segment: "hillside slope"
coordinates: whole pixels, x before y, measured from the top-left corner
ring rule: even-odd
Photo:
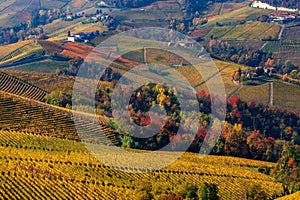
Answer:
[[[154,189],[156,197],[165,192],[178,192],[185,184],[194,184],[198,186],[203,183],[215,183],[218,187],[220,199],[244,199],[247,188],[254,184],[260,184],[269,197],[275,196],[279,196],[282,191],[282,186],[273,179],[257,171],[258,167],[271,167],[275,164],[270,163],[230,157],[210,156],[200,158],[199,154],[186,153],[178,160],[163,169],[151,172],[151,169],[130,168],[126,169],[115,166],[105,166],[94,158],[85,148],[80,142],[37,135],[20,132],[0,130],[0,178],[3,180],[0,185],[0,195],[9,198],[16,196],[22,198],[43,197],[50,195],[62,198],[69,197],[79,199],[85,199],[79,194],[84,192],[86,198],[107,199],[137,199],[142,194],[145,184]],[[173,153],[165,152],[162,156],[157,158],[157,162],[164,162],[164,156],[168,156]],[[13,186],[13,190],[7,189]],[[160,188],[158,191],[154,188]]]

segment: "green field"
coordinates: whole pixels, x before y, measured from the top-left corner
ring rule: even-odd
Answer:
[[[39,45],[35,43],[32,41],[25,41],[20,44],[16,43],[16,44],[7,45],[7,46],[0,47],[0,52],[2,47],[4,51],[4,53],[1,59],[0,60],[0,65],[2,65],[12,63],[17,61],[31,56],[36,57],[40,56],[42,54],[43,50],[43,48]]]
[[[206,37],[208,39],[212,38],[217,39],[238,40],[251,40],[255,39],[258,40],[270,38],[277,38],[280,30],[280,26],[276,24],[263,23],[259,22],[252,22],[246,24],[234,26],[224,26],[220,27],[216,26],[210,31]]]
[[[273,102],[274,106],[280,108],[288,109],[289,110],[296,109],[300,110],[300,103],[298,100],[300,96],[300,93],[299,86],[294,85],[286,83],[279,81],[274,81]],[[270,83],[265,83],[260,85],[254,86],[243,86],[243,88],[234,96],[238,96],[242,99],[248,101],[254,101],[258,103],[267,104],[271,103],[270,102]]]
[[[48,73],[55,73],[57,69],[61,69],[64,68],[69,67],[69,64],[67,62],[53,61],[44,61],[42,62],[37,62],[21,65],[14,67],[9,68],[11,69],[20,70],[24,71]]]
[[[256,21],[257,18],[264,14],[267,14],[273,11],[268,10],[253,8],[248,7],[244,7],[239,9],[238,9],[228,13],[222,14],[224,15],[214,16],[210,18],[209,17],[208,23],[204,26],[215,25],[217,22],[223,24],[228,24],[232,23],[235,24],[240,21],[245,21],[252,20]]]

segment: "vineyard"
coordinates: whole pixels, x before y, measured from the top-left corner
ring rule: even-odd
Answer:
[[[279,81],[274,81],[273,101],[275,107],[288,109],[290,110],[295,109],[299,109],[300,107],[299,101],[297,99],[299,98],[300,94],[299,90],[299,86]],[[242,89],[235,95],[238,96],[242,99],[248,101],[252,101],[263,104],[269,104],[270,96],[270,83],[262,83],[264,84],[254,86],[250,86],[244,85]]]
[[[298,41],[292,41],[285,40],[281,41],[271,41],[267,43],[267,45],[262,49],[266,52],[273,52],[275,58],[284,58],[292,63],[296,65],[300,65],[300,58],[299,60],[300,52],[300,45]]]
[[[218,23],[227,24],[235,24],[241,21],[255,20],[262,15],[267,14],[272,12],[270,10],[266,10],[253,8],[248,7],[244,7],[233,11],[229,13],[225,13],[221,15],[215,16],[208,18],[208,23],[203,26],[208,26],[215,25],[218,21]]]
[[[7,57],[13,52],[17,51],[17,50],[26,46],[32,43],[34,41],[26,40],[24,41],[23,41],[16,43],[8,45],[2,46],[0,46],[0,57],[1,61],[5,59],[5,57]]]
[[[293,200],[300,199],[300,192],[295,192],[297,193],[294,193],[290,195],[285,196],[280,198],[275,199],[278,200]]]
[[[6,92],[10,93],[24,97],[35,100],[40,101],[44,100],[44,98],[47,93],[47,92],[39,88],[29,84],[15,77],[10,76],[2,72],[0,72],[0,90]]]
[[[298,26],[294,26],[296,27],[289,27],[285,28],[283,33],[282,38],[284,40],[298,40],[299,42],[300,38],[300,34],[299,36],[300,27]]]
[[[0,125],[2,129],[17,130],[43,135],[54,136],[61,138],[66,138],[76,140],[80,139],[77,133],[72,112],[69,110],[51,106],[37,101],[29,100],[2,92],[0,92],[0,100],[1,108]],[[94,118],[83,114],[80,118],[75,120],[79,123],[77,128],[84,128],[86,131],[86,140],[100,143],[105,141],[103,138],[109,137],[113,143],[117,144],[119,143],[114,131],[108,127],[110,127],[108,120],[104,117],[99,116],[97,121],[94,121]],[[98,126],[99,123],[103,126],[101,130]],[[96,135],[97,131],[103,133],[99,135]]]
[[[24,41],[23,43],[21,42],[20,44],[18,43],[0,47],[0,52],[4,52],[1,57],[0,60],[0,65],[4,65],[9,64],[16,63],[27,58],[36,58],[40,57],[43,53],[43,48],[39,45],[35,43],[32,41]],[[3,49],[3,50],[1,49],[2,47]]]
[[[56,42],[49,41],[43,40],[41,40],[37,42],[43,47],[43,48],[46,52],[46,54],[51,55],[55,53],[55,52],[57,53],[61,53],[64,49],[61,44],[60,44]]]
[[[131,199],[140,192],[139,188],[144,184],[156,185],[166,192],[175,192],[178,186],[185,183],[192,183],[198,185],[204,182],[217,184],[220,192],[221,199],[239,199],[245,197],[243,191],[252,184],[261,184],[264,189],[270,197],[274,197],[279,196],[282,190],[281,184],[277,183],[271,178],[254,170],[260,167],[271,167],[275,164],[258,161],[250,161],[245,159],[215,156],[208,156],[201,159],[198,154],[187,153],[171,165],[161,170],[141,169],[137,168],[128,170],[142,173],[135,173],[124,171],[119,171],[121,168],[114,166],[109,167],[102,164],[89,154],[85,148],[80,142],[37,135],[21,132],[2,130],[0,136],[0,149],[1,181],[1,192],[3,196],[9,197],[16,196],[20,198],[28,198],[32,195],[38,196],[43,198],[45,195],[63,198],[67,196],[76,198],[80,198],[80,193],[84,193],[88,198],[123,199]],[[163,161],[164,156],[157,158],[158,162]],[[11,190],[6,190],[6,188],[14,188]],[[165,152],[166,156],[170,153]]]
[[[263,23],[259,22],[253,22],[248,24],[233,26],[229,26],[215,27],[210,31],[206,37],[207,38],[224,39],[245,40],[262,39],[273,38],[277,38],[280,30],[280,26],[276,24]]]
[[[80,57],[84,58],[94,49],[92,48],[94,47],[90,46],[80,43],[68,42],[63,45],[64,50],[60,53],[63,55],[69,57],[75,58],[79,56]]]
[[[65,89],[72,88],[75,78],[70,76],[60,76],[58,77],[54,74],[44,73],[32,71],[28,71],[10,70],[12,69],[7,70],[1,69],[1,71],[11,76],[13,76],[23,80],[28,83],[29,83],[49,92],[51,92],[58,89],[65,88]]]

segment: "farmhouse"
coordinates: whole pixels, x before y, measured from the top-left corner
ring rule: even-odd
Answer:
[[[99,35],[99,31],[97,29],[97,31],[85,33],[83,32],[76,34],[72,35],[74,36],[69,36],[67,39],[68,41],[73,42],[89,42],[91,38],[92,39],[94,37]]]
[[[179,42],[178,45],[182,47],[192,47],[196,44],[193,42]]]

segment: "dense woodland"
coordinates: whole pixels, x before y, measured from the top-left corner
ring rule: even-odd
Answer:
[[[241,100],[237,97],[228,98],[226,121],[221,135],[217,143],[213,149],[212,154],[234,156],[275,162],[279,162],[275,169],[271,172],[267,169],[262,169],[263,173],[272,174],[289,186],[286,193],[300,189],[299,179],[300,167],[300,134],[300,114],[296,111],[291,112],[262,105],[257,105],[253,102],[246,102]],[[127,147],[153,150],[161,147],[167,144],[171,141],[175,141],[175,146],[185,143],[192,140],[189,151],[194,152],[199,152],[201,145],[209,145],[209,140],[216,133],[210,132],[208,137],[206,137],[209,120],[218,116],[212,116],[210,111],[211,99],[217,104],[218,98],[206,95],[204,91],[198,93],[199,108],[200,112],[200,127],[195,138],[190,138],[192,137],[188,130],[182,133],[177,133],[178,129],[179,123],[185,123],[180,116],[180,106],[172,92],[161,86],[153,85],[146,85],[134,93],[139,97],[132,97],[129,106],[132,118],[137,124],[144,125],[153,124],[160,125],[160,120],[150,122],[148,110],[151,105],[158,104],[163,106],[167,111],[168,119],[158,134],[150,138],[144,139],[129,137],[125,132],[123,137],[122,144]],[[157,95],[157,99],[152,98]]]

